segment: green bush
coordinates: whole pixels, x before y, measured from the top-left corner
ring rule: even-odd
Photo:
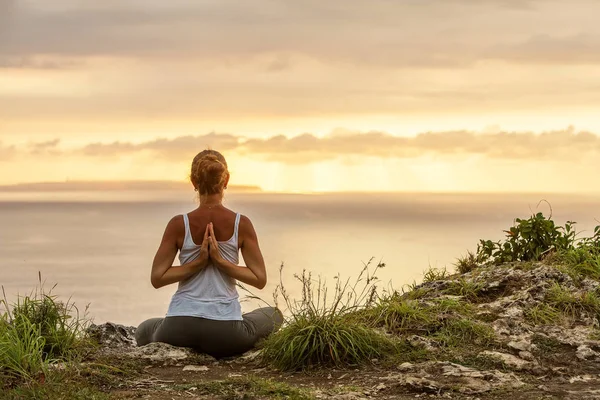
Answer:
[[[566,251],[574,248],[576,233],[574,229],[575,222],[569,221],[563,226],[557,226],[551,218],[547,218],[540,212],[527,219],[516,218],[514,226],[505,231],[507,239],[503,241],[494,242],[490,240],[480,240],[477,250],[477,258],[485,262],[492,262],[496,264],[517,261],[539,261],[543,256],[551,251]]]
[[[287,319],[282,329],[268,337],[264,342],[262,355],[263,361],[282,370],[300,370],[332,366],[345,367],[369,362],[375,358],[381,358],[392,353],[395,348],[395,343],[385,336],[377,332],[366,322],[361,313],[374,305],[377,295],[375,272],[384,265],[379,263],[371,274],[367,263],[355,283],[351,285],[349,279],[344,282],[337,278],[333,295],[329,300],[326,283],[320,279],[315,281],[306,271],[300,276],[295,276],[302,285],[302,295],[300,301],[292,301],[286,292],[282,282],[275,292],[283,296],[290,315]]]

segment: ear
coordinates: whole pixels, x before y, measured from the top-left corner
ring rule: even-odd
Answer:
[[[192,182],[192,185],[194,189],[194,191],[198,191],[198,189],[195,183]]]
[[[230,177],[230,176],[229,172],[227,175],[227,179],[226,177],[224,188],[226,189],[228,185]]]

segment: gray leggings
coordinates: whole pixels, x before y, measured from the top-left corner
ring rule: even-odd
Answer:
[[[279,329],[283,321],[283,314],[276,308],[264,307],[242,315],[243,321],[236,320],[222,321],[189,316],[175,316],[163,318],[155,318],[147,320],[140,324],[135,333],[137,345],[142,346],[152,342],[164,342],[175,346],[192,348],[197,351],[211,355],[217,358],[227,357],[241,354],[253,348],[257,341],[266,337],[271,333]]]

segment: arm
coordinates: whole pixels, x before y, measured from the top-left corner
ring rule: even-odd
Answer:
[[[208,261],[208,242],[207,238],[208,232],[208,228],[205,233],[205,240],[203,240],[201,253],[199,258],[193,261],[180,266],[174,266],[172,265],[178,250],[177,239],[180,235],[181,228],[181,224],[178,217],[174,217],[168,224],[166,228],[160,245],[153,262],[151,276],[151,282],[154,288],[158,288],[187,279],[197,273],[207,265]]]
[[[267,280],[265,264],[258,242],[257,236],[251,221],[243,215],[239,225],[240,235],[243,239],[241,245],[242,255],[246,264],[246,268],[234,264],[222,258],[218,250],[218,245],[213,231],[212,224],[210,224],[210,236],[211,240],[210,253],[210,257],[214,264],[222,271],[231,277],[259,289],[263,289],[265,287]]]

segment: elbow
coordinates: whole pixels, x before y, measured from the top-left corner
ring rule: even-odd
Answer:
[[[153,276],[151,276],[151,283],[154,288],[157,289],[162,288],[160,287],[164,286],[161,281],[159,277]]]
[[[256,287],[257,289],[262,290],[266,285],[267,281],[266,277],[263,278],[258,280]]]

